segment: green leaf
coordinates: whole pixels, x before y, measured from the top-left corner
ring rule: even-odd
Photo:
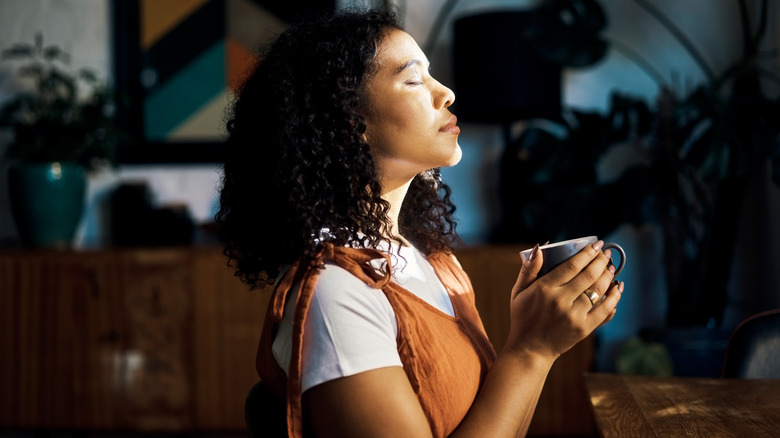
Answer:
[[[644,375],[669,376],[673,374],[673,363],[670,355],[664,344],[653,342],[646,342],[638,337],[631,337],[621,346],[617,360],[617,371],[621,374]]]
[[[2,54],[0,58],[5,59],[11,59],[28,58],[33,57],[34,47],[28,44],[23,43],[19,43],[14,45],[9,49],[3,50]]]
[[[97,75],[93,70],[85,68],[83,68],[79,70],[79,77],[85,81],[91,84],[95,84],[99,83]]]
[[[35,43],[35,48],[38,53],[41,53],[43,49],[43,37],[41,32],[37,32],[35,35],[34,39]]]
[[[47,46],[43,51],[43,57],[46,61],[50,62],[58,60],[66,64],[70,62],[70,58],[69,54],[63,51],[57,46]]]
[[[542,56],[551,61],[564,66],[581,67],[591,65],[603,58],[607,51],[608,45],[599,34],[606,26],[607,20],[602,8],[595,0],[547,0],[534,12],[534,16],[529,22],[525,33],[532,47]]]
[[[41,78],[44,74],[44,67],[40,64],[36,63],[20,67],[18,70],[20,77],[28,77],[36,79]]]

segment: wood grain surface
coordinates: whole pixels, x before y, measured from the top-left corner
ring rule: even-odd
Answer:
[[[607,374],[587,374],[585,380],[599,432],[603,438],[618,437],[780,437],[780,380],[763,380],[634,376]]]

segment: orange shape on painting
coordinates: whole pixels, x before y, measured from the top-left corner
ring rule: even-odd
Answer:
[[[249,70],[256,62],[258,58],[254,53],[239,42],[235,38],[226,37],[227,75],[228,86],[231,91],[235,93],[242,84],[249,72]]]

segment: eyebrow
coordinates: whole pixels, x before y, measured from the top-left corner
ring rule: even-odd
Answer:
[[[400,66],[394,73],[395,74],[396,74],[400,73],[407,68],[413,65],[422,65],[422,61],[418,59],[410,59]]]

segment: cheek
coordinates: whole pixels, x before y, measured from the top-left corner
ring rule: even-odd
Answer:
[[[365,116],[366,124],[366,139],[375,154],[390,155],[397,155],[408,147],[407,143],[412,140],[416,145],[420,141],[433,141],[437,135],[436,122],[437,113],[432,109],[428,110],[427,106],[431,106],[430,97],[422,93],[414,95],[409,93],[401,95],[389,93],[379,100],[374,95],[369,95],[369,102],[378,101],[382,104],[374,106],[371,112]]]
[[[409,121],[413,119],[402,113],[390,111],[376,112],[366,119],[366,128],[365,137],[367,142],[373,150],[387,152],[395,148],[392,146],[396,144],[409,134]]]
[[[393,129],[387,129],[387,127],[383,125],[370,124],[367,128],[365,136],[371,152],[375,159],[380,161],[385,158],[391,158],[398,154],[395,145],[397,145],[397,139]]]

